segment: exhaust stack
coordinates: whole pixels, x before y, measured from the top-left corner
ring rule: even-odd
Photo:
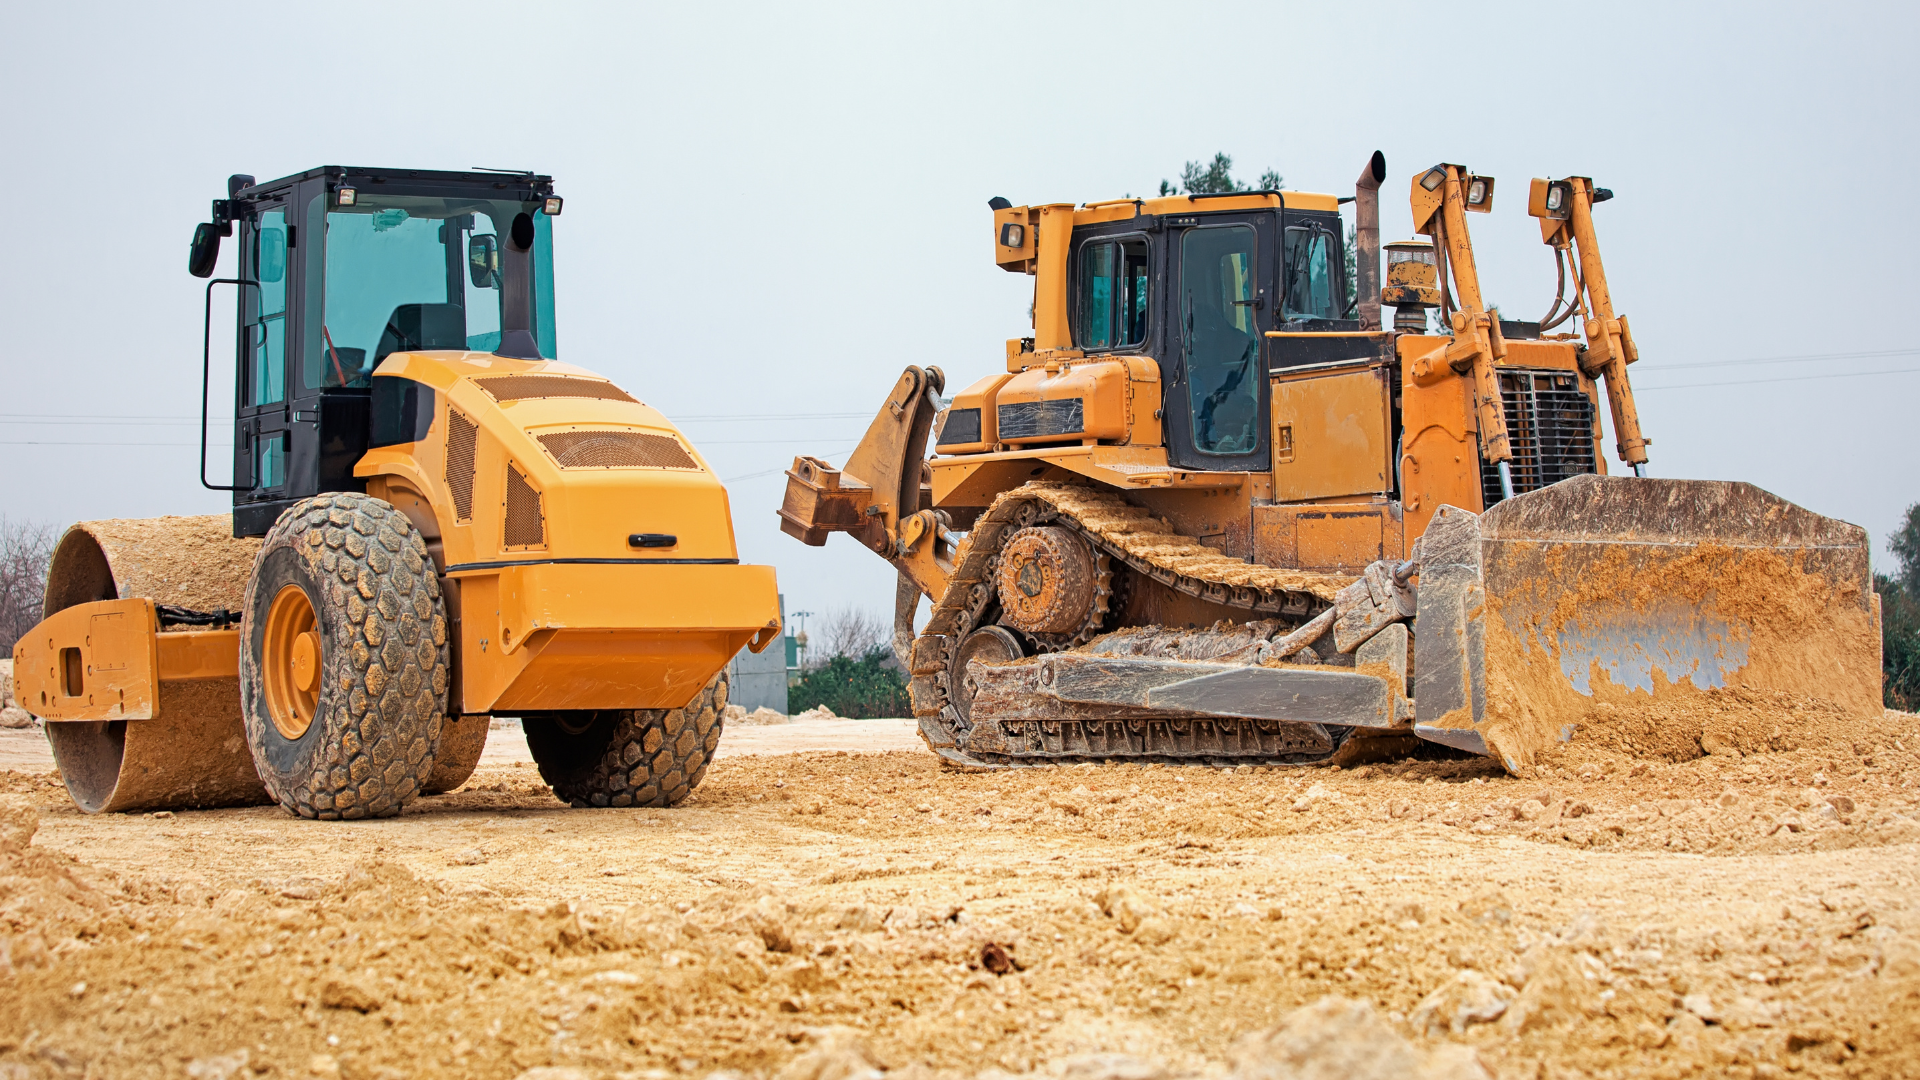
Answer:
[[[1377,194],[1380,183],[1386,178],[1386,165],[1383,153],[1376,150],[1357,181],[1355,191],[1356,293],[1358,314],[1362,330],[1381,330],[1380,272],[1379,267],[1379,214]]]

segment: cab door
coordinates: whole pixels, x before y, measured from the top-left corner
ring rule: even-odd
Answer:
[[[1218,471],[1265,471],[1271,466],[1263,334],[1273,328],[1275,239],[1272,213],[1247,213],[1172,218],[1168,250],[1171,374],[1165,394],[1169,458],[1177,467]]]
[[[256,202],[242,226],[242,278],[252,285],[240,289],[240,366],[234,452],[235,513],[237,526],[258,505],[283,499],[287,488],[291,419],[289,404],[289,347],[295,340],[290,323],[291,301],[295,295],[296,261],[291,255],[296,238],[285,199]]]

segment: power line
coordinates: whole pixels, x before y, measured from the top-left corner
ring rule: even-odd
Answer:
[[[1889,375],[1920,372],[1920,367],[1869,372],[1827,373],[1816,375],[1724,381],[1689,384],[1679,384],[1663,386],[1635,386],[1635,392],[1642,392],[1686,388],[1735,386],[1764,383],[1771,383]]]
[[[0,424],[17,424],[57,426],[111,423],[124,423],[138,426],[189,425],[200,422],[198,417],[161,416],[128,416],[85,414],[28,414],[0,413]],[[872,418],[872,412],[836,413],[751,414],[732,416],[697,416],[667,417],[670,423],[761,422],[800,420],[832,420]],[[209,424],[223,424],[230,421],[217,414],[209,418]]]
[[[1888,350],[1847,352],[1820,354],[1805,354],[1764,358],[1668,364],[1663,362],[1657,365],[1659,370],[1765,364],[1813,362],[1827,360],[1872,359],[1900,356],[1920,355],[1920,347]]]

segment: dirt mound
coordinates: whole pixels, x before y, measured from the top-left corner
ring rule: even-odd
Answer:
[[[1914,854],[1920,845],[1920,744],[1898,713],[1859,743],[1670,761],[1590,754],[1515,780],[1484,760],[1411,761],[1346,770],[1232,771],[1105,766],[968,774],[944,772],[928,754],[816,754],[721,759],[688,805],[676,810],[566,811],[523,768],[484,766],[460,793],[420,800],[398,819],[327,828],[267,808],[139,816],[75,814],[47,775],[4,774],[0,802],[0,924],[14,971],[0,978],[0,1072],[130,1076],[518,1077],[719,1076],[718,1080],[954,1080],[998,1073],[1054,1080],[1173,1080],[1177,1077],[1755,1075],[1920,1075],[1920,918],[1912,904]]]

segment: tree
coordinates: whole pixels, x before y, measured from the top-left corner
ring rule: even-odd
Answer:
[[[860,658],[872,651],[889,645],[890,625],[865,610],[848,605],[827,613],[817,624],[815,632],[810,636],[808,667],[818,667],[837,657]]]
[[[1161,196],[1180,194],[1213,194],[1252,190],[1279,190],[1284,180],[1276,170],[1269,168],[1260,175],[1258,189],[1251,188],[1231,176],[1232,158],[1224,153],[1216,153],[1209,164],[1191,160],[1184,165],[1180,182],[1176,184],[1163,179],[1158,187]]]
[[[1903,523],[1888,542],[1889,551],[1899,560],[1901,567],[1899,582],[1909,596],[1920,597],[1920,502],[1907,507]]]
[[[56,537],[54,530],[49,526],[0,518],[0,651],[10,656],[15,643],[41,619],[46,581]]]
[[[1875,591],[1880,596],[1883,638],[1883,700],[1887,707],[1908,711],[1920,711],[1920,502],[1907,508],[1902,525],[1888,542],[1889,550],[1900,564],[1896,575],[1874,574]]]

